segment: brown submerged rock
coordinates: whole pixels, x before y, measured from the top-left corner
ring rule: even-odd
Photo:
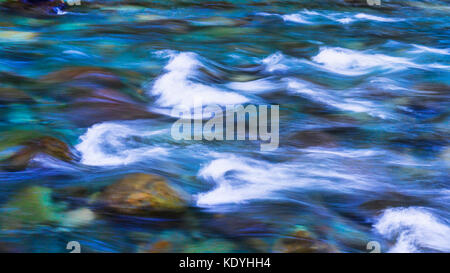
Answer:
[[[387,192],[378,195],[371,200],[365,202],[360,205],[359,208],[376,213],[388,208],[398,207],[421,206],[426,206],[430,204],[424,199],[417,197],[413,196],[409,196],[401,193],[395,192]]]
[[[65,108],[65,113],[68,119],[75,124],[81,127],[88,127],[100,122],[108,121],[146,119],[151,119],[160,118],[162,115],[151,112],[141,105],[128,103],[91,102],[86,102],[84,103],[77,103]]]
[[[145,252],[148,253],[170,253],[172,249],[172,243],[168,241],[164,240],[163,240],[156,242],[150,246],[149,250]]]
[[[274,252],[291,253],[323,253],[338,252],[330,246],[314,238],[312,234],[308,231],[302,227],[298,227],[292,234],[285,238],[279,239],[276,243],[274,247]]]
[[[72,160],[73,156],[70,150],[68,145],[60,140],[54,137],[49,136],[45,136],[27,142],[23,148],[6,160],[6,165],[4,168],[9,171],[20,171],[26,169],[31,159],[40,153],[46,154],[53,157],[67,162]]]
[[[79,127],[89,127],[96,123],[113,120],[124,120],[151,119],[161,117],[161,115],[154,113],[149,110],[145,96],[142,96],[142,90],[137,89],[135,84],[141,80],[139,73],[135,73],[131,71],[121,72],[119,76],[115,71],[106,69],[99,67],[77,67],[65,68],[48,74],[40,78],[40,82],[49,85],[49,89],[59,91],[51,95],[61,101],[65,102],[65,107],[60,109],[62,115]]]
[[[25,102],[29,102],[34,100],[24,92],[18,89],[12,88],[0,88],[0,103],[10,103]]]
[[[292,145],[304,148],[311,147],[320,147],[333,148],[338,146],[336,136],[330,133],[325,130],[306,130],[304,131],[298,132],[289,137],[289,143]]]
[[[64,83],[76,80],[86,80],[99,83],[105,84],[109,84],[112,86],[119,87],[123,86],[123,84],[118,76],[111,71],[98,67],[94,67],[85,66],[81,67],[75,67],[65,68],[58,71],[53,72],[41,77],[40,81],[47,83]]]
[[[178,213],[182,212],[186,209],[187,203],[176,190],[170,187],[164,178],[154,175],[142,173],[134,173],[126,176],[115,183],[107,187],[99,197],[98,201],[103,204],[106,208],[119,213],[135,215],[147,215],[164,212],[171,213]]]

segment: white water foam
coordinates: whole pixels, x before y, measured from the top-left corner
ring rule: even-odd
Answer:
[[[450,66],[448,65],[444,65],[437,63],[431,63],[433,64],[429,64],[428,67],[430,68],[444,70],[450,70]]]
[[[284,20],[282,21],[295,23],[302,24],[313,24],[313,23],[307,20],[306,20],[304,15],[300,13],[288,14],[283,15],[274,13],[260,12],[258,13],[256,13],[256,15],[261,16],[274,16],[279,17]]]
[[[388,18],[372,15],[363,13],[359,13],[354,16],[354,17],[358,19],[368,20],[372,21],[383,22],[394,22],[403,21],[403,19],[392,18]]]
[[[275,52],[262,60],[262,65],[263,63],[266,67],[266,71],[270,72],[279,71],[285,71],[289,69],[289,65],[284,64],[287,60],[286,56],[283,53],[279,52]]]
[[[313,23],[307,20],[300,14],[288,14],[286,15],[281,15],[282,19],[286,22],[291,22],[305,24],[311,24]]]
[[[334,155],[342,157],[353,158],[359,158],[377,156],[383,154],[382,152],[368,149],[358,150],[333,149],[314,148],[310,148],[308,149],[302,149],[302,151],[315,154],[327,156],[328,155]]]
[[[427,251],[450,252],[450,226],[442,219],[436,216],[428,209],[420,207],[409,207],[407,208],[393,208],[385,210],[377,222],[374,226],[375,230],[389,240],[395,240],[395,244],[388,252],[407,253],[422,252]]]
[[[199,72],[198,69],[204,66],[195,53],[187,52],[178,53],[165,51],[169,55],[170,60],[164,68],[165,74],[156,79],[150,92],[153,95],[158,96],[156,103],[161,106],[166,107],[173,107],[177,106],[191,109],[197,104],[202,103],[203,105],[212,104],[226,105],[237,104],[248,102],[248,98],[242,95],[236,93],[224,91],[209,84],[204,84],[199,82],[194,79]]]
[[[336,108],[340,110],[353,112],[358,113],[366,113],[374,117],[378,117],[384,119],[393,117],[385,111],[380,109],[382,107],[371,102],[353,98],[346,98],[341,94],[335,95],[327,91],[308,83],[292,78],[287,78],[283,80],[287,83],[287,89],[295,93],[296,94],[300,94],[314,101]]]
[[[410,52],[415,53],[424,53],[424,52],[437,54],[446,55],[450,55],[450,49],[446,48],[447,49],[441,49],[428,47],[420,45],[414,44],[413,45],[416,49]]]
[[[407,58],[397,57],[393,57],[381,54],[370,54],[343,48],[333,47],[321,47],[319,53],[311,59],[321,65],[325,69],[334,73],[351,76],[362,75],[371,72],[373,69],[380,68],[392,70],[398,70],[405,69],[409,67],[419,67]]]
[[[264,16],[274,16],[282,18],[286,22],[301,24],[317,24],[324,23],[322,19],[334,21],[343,24],[348,24],[360,21],[390,22],[397,22],[404,21],[404,19],[396,18],[389,18],[363,13],[358,13],[356,14],[347,12],[335,13],[336,12],[329,13],[306,10],[306,9],[296,13],[283,15],[274,13],[268,13],[266,12],[258,13],[255,15]]]
[[[317,189],[345,192],[353,192],[356,190],[366,190],[377,186],[377,183],[373,181],[361,174],[351,173],[343,169],[344,166],[333,165],[331,169],[329,165],[325,168],[320,163],[314,162],[317,158],[312,157],[307,154],[303,156],[304,161],[298,161],[282,163],[274,163],[228,154],[216,154],[214,159],[202,168],[198,173],[198,177],[207,181],[213,182],[216,186],[210,191],[196,195],[198,206],[207,207],[226,204],[243,203],[253,200],[260,199],[273,199],[282,198],[277,192],[294,188],[310,189],[319,190]],[[335,163],[339,163],[341,159],[336,159]]]
[[[159,157],[168,154],[168,149],[151,145],[144,143],[140,144],[132,140],[137,137],[144,138],[169,132],[165,130],[153,131],[149,131],[144,128],[135,127],[131,124],[115,122],[106,122],[104,123],[96,124],[89,128],[85,134],[80,137],[81,142],[75,147],[81,154],[81,163],[86,165],[97,166],[127,165],[141,160],[145,158]]]
[[[366,21],[385,22],[398,22],[403,21],[403,19],[393,18],[387,18],[368,14],[362,13],[355,14],[345,13],[333,13],[329,14],[321,14],[321,16],[325,17],[330,20],[335,21],[342,24],[348,24],[360,21]]]
[[[276,90],[280,88],[280,84],[274,83],[274,80],[268,79],[257,79],[259,80],[255,80],[246,82],[232,82],[227,84],[226,86],[231,89],[238,91],[242,91],[250,93],[262,93]]]

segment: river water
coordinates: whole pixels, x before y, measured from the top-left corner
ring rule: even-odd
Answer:
[[[383,252],[450,252],[450,178],[449,108],[450,74],[450,7],[447,1],[381,1],[381,6],[370,6],[363,1],[259,1],[95,1],[81,1],[80,5],[49,9],[11,8],[2,2],[0,12],[0,158],[5,160],[23,147],[23,142],[39,135],[55,137],[67,143],[75,159],[68,162],[43,154],[35,155],[25,169],[13,171],[6,168],[0,171],[0,192],[1,214],[14,214],[14,200],[22,190],[34,186],[50,189],[51,206],[65,206],[64,211],[76,211],[50,224],[34,220],[0,231],[0,250],[26,252],[66,252],[67,241],[79,241],[83,252],[134,252],[166,250],[172,252],[279,252],[284,239],[292,238],[293,230],[307,230],[309,239],[331,251],[346,252],[367,252],[367,242],[376,241]],[[172,108],[182,106],[190,107],[197,98],[208,104],[230,105],[235,104],[280,105],[279,148],[271,151],[261,151],[259,141],[176,141],[169,132],[176,119],[169,114]],[[98,213],[91,200],[93,194],[127,174],[141,172],[162,176],[188,197],[188,212],[181,217],[152,217]],[[8,226],[15,216],[2,217],[0,225]]]

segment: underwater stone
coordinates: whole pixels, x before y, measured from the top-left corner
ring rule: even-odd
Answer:
[[[164,240],[163,240],[156,242],[150,246],[150,249],[145,253],[170,253],[172,248],[172,243],[168,241]]]
[[[300,226],[295,229],[293,233],[289,234],[287,237],[279,239],[276,243],[274,247],[274,252],[291,253],[310,253],[337,252],[326,244],[316,239],[306,228]]]
[[[182,252],[185,253],[229,253],[235,251],[235,247],[236,247],[234,243],[223,239],[209,239],[198,242],[194,242],[188,245],[184,248]]]
[[[145,215],[162,212],[173,213],[183,212],[186,208],[187,204],[185,200],[181,197],[180,193],[176,191],[168,184],[164,178],[154,175],[142,173],[134,173],[126,176],[115,183],[107,187],[99,197],[99,202],[103,204],[108,208],[119,213],[137,215]]]
[[[24,92],[21,90],[13,88],[0,88],[0,103],[9,103],[26,102],[30,102],[34,100]]]
[[[49,188],[38,186],[33,186],[24,189],[21,191],[6,204],[2,208],[1,222],[2,224],[1,228],[4,230],[11,230],[27,228],[32,228],[36,225],[50,224],[58,222],[61,216],[59,213],[62,207],[52,202],[51,196],[53,191]]]
[[[49,136],[45,136],[25,143],[25,147],[23,148],[6,160],[5,169],[9,171],[20,171],[26,169],[29,163],[37,154],[42,153],[46,154],[55,158],[68,162],[72,160],[73,156],[70,150],[68,145],[60,140],[54,137]]]

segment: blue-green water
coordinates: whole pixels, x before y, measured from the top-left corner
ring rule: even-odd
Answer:
[[[52,8],[8,4],[2,0],[0,13],[0,156],[2,160],[0,199],[0,250],[24,252],[65,252],[68,241],[79,241],[83,252],[273,252],[286,251],[286,240],[297,230],[306,230],[314,243],[311,251],[367,252],[368,241],[379,241],[382,252],[450,252],[449,195],[450,145],[449,141],[450,41],[450,7],[447,1],[381,1],[381,7],[369,6],[363,1],[289,1],[81,1],[81,5]],[[191,106],[200,97],[205,104],[280,104],[280,146],[276,151],[260,152],[260,143],[252,141],[175,141],[169,133],[175,119],[168,114],[174,106]],[[145,217],[102,212],[93,201],[97,193],[127,174],[142,172],[161,176],[188,197],[188,211],[179,217]],[[24,169],[10,170],[10,157],[38,136],[52,136],[68,144],[74,159],[66,162],[44,153],[36,153]],[[27,195],[27,188],[41,186],[37,201]],[[293,244],[304,245],[304,239]]]

